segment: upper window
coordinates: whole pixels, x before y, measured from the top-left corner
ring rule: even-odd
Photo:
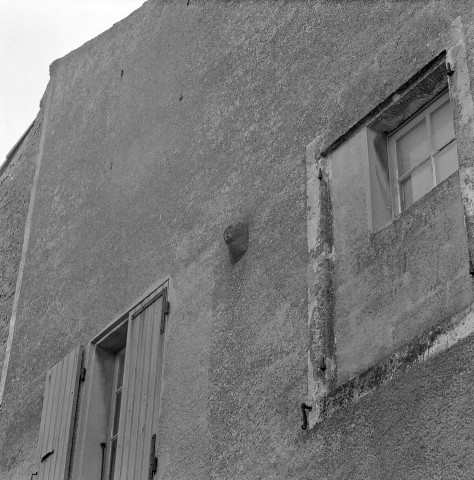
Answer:
[[[472,303],[472,283],[467,273],[468,247],[466,243],[462,199],[463,182],[459,183],[458,175],[457,146],[465,132],[456,109],[462,112],[463,91],[459,91],[459,76],[450,77],[452,68],[447,68],[444,51],[360,119],[352,119],[354,126],[321,151],[323,133],[307,147],[309,271],[317,273],[309,277],[308,304],[317,306],[308,315],[311,326],[310,356],[314,360],[309,377],[310,386],[320,381],[321,389],[314,390],[310,398],[318,405],[309,422],[320,421],[345,404],[347,398],[358,399],[392,376],[393,372],[411,362],[414,350],[426,349],[426,340],[442,323]],[[456,69],[466,68],[461,57]],[[335,255],[320,255],[321,248]]]
[[[392,186],[392,200],[395,213],[397,214],[407,209],[410,205],[423,196],[458,169],[458,165],[455,135],[453,125],[452,112],[448,93],[444,93],[438,98],[413,117],[388,137],[389,166]]]

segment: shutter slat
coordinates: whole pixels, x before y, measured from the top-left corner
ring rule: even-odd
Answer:
[[[42,445],[42,450],[38,453],[40,453],[40,458],[48,452],[48,444],[51,442],[50,437],[52,435],[51,428],[51,423],[53,419],[52,413],[54,404],[54,394],[56,382],[56,377],[54,373],[55,372],[54,368],[48,373],[49,379],[49,386],[45,387],[47,388],[49,387],[47,394],[48,401],[47,406],[47,414],[45,428],[45,434],[44,439]]]
[[[145,335],[144,323],[141,317],[146,315],[148,309],[133,320],[137,327],[138,331],[137,339],[138,339],[136,363],[135,387],[133,393],[133,399],[130,405],[131,409],[130,413],[131,431],[129,442],[128,463],[127,468],[128,474],[126,478],[138,478],[134,474],[137,450],[137,444],[139,440],[140,429],[139,420],[139,402],[143,378],[143,366],[144,356],[142,350],[144,345]]]
[[[153,310],[153,321],[150,326],[151,334],[153,339],[151,356],[150,361],[150,373],[147,380],[148,384],[149,398],[148,400],[149,406],[147,414],[148,422],[145,437],[149,442],[153,433],[157,433],[158,417],[158,413],[156,409],[159,404],[161,391],[159,387],[157,391],[157,385],[161,384],[161,375],[162,345],[164,336],[160,334],[161,315],[163,303],[163,296],[155,304]],[[147,479],[149,458],[149,443],[142,464],[146,474],[142,477]]]
[[[144,366],[143,370],[141,395],[139,407],[139,422],[141,434],[137,444],[137,457],[136,461],[137,469],[137,478],[144,478],[144,457],[149,455],[149,441],[147,442],[149,426],[152,425],[152,418],[148,406],[151,395],[149,384],[150,372],[152,369],[151,365],[153,336],[154,314],[154,308],[147,308],[145,312],[145,325]],[[159,302],[157,300],[155,304]]]
[[[43,408],[40,429],[38,445],[38,455],[37,464],[39,465],[41,457],[44,451],[46,451],[46,447],[48,431],[47,426],[50,422],[50,416],[52,397],[51,393],[52,391],[51,387],[52,379],[52,373],[53,372],[49,371],[46,376],[45,387],[45,391],[43,401]]]
[[[164,342],[164,336],[160,332],[160,328],[162,312],[162,308],[157,308],[156,315],[157,320],[154,325],[155,331],[155,338],[158,344],[156,348],[156,360],[154,364],[155,370],[155,374],[152,379],[153,405],[153,420],[155,425],[158,424],[160,404],[161,400],[161,389],[163,356]]]
[[[119,437],[119,444],[123,444],[123,448],[121,458],[121,464],[120,475],[117,475],[119,480],[127,480],[127,472],[129,463],[130,451],[130,441],[132,433],[133,417],[133,405],[137,378],[136,373],[136,366],[138,357],[139,337],[139,322],[131,321],[129,328],[130,337],[127,342],[126,356],[130,357],[127,387],[125,390],[127,393],[127,400],[124,406],[123,415],[121,414],[121,421],[124,425],[123,436]]]
[[[149,307],[139,316],[145,317],[139,320],[141,324],[141,340],[142,356],[141,354],[139,373],[140,383],[138,386],[134,404],[134,409],[136,413],[135,420],[135,444],[133,447],[133,462],[134,468],[130,469],[134,474],[136,478],[140,478],[140,467],[143,444],[143,430],[142,432],[144,416],[142,410],[142,398],[146,390],[146,383],[144,380],[146,373],[146,360],[149,355],[149,350],[147,347],[148,342],[147,333],[148,335],[146,318],[149,314]]]
[[[116,456],[116,461],[115,459],[116,466],[115,470],[121,470],[123,464],[124,448],[122,439],[124,438],[125,430],[125,413],[128,403],[128,390],[124,388],[122,390],[121,409],[119,422],[118,437]],[[127,347],[125,354],[123,381],[123,385],[129,384],[130,378],[130,357]],[[131,338],[132,332],[130,320],[131,316],[130,315],[127,330],[127,342]],[[115,476],[120,480],[116,473]]]
[[[125,452],[125,448],[123,440],[127,431],[126,420],[126,412],[128,405],[129,389],[123,388],[122,391],[121,409],[119,423],[118,440],[116,458],[116,466],[115,470],[119,472],[123,470],[125,464],[124,460]],[[127,346],[125,355],[123,384],[124,386],[129,384],[131,380],[131,367],[132,363],[128,343],[132,342],[133,334],[133,327],[131,321],[131,316],[130,314],[127,331]],[[115,472],[115,477],[120,480],[120,475]]]
[[[74,391],[73,387],[74,379],[73,369],[74,367],[74,356],[68,356],[65,367],[61,372],[61,384],[65,384],[65,387],[61,393],[58,407],[58,413],[60,413],[57,425],[56,436],[57,441],[56,446],[59,458],[63,458],[66,450],[66,442],[61,441],[61,439],[66,437],[67,433],[67,427],[70,420],[68,417],[68,413],[72,407],[72,400],[71,391]],[[55,466],[54,478],[60,475],[60,471],[61,465],[57,462]]]
[[[45,437],[45,425],[47,425],[48,410],[49,400],[49,394],[50,390],[48,388],[48,384],[50,381],[50,375],[48,372],[46,376],[45,387],[45,391],[43,399],[43,407],[41,419],[39,436],[38,445],[37,452],[38,450],[37,456],[38,455],[37,463],[39,466],[41,453],[43,449],[43,440]]]
[[[80,345],[47,373],[39,440],[38,441],[38,480],[66,480],[68,474],[70,453],[78,388],[83,349]],[[54,450],[47,458],[43,457]]]
[[[55,410],[57,407],[57,391],[60,379],[58,379],[58,365],[52,368],[51,377],[51,386],[49,406],[49,421],[46,427],[47,429],[47,436],[43,452],[41,453],[40,460],[47,454],[53,451],[54,439],[54,433],[56,421]],[[44,469],[44,478],[51,478],[51,469],[55,462],[50,459],[47,461],[45,460],[41,462],[40,469],[41,472],[41,465]]]
[[[130,478],[127,474],[130,470],[133,472],[133,466],[137,432],[137,423],[136,421],[137,413],[135,406],[141,380],[139,368],[140,361],[142,357],[140,354],[140,346],[142,345],[143,337],[143,327],[142,323],[138,321],[139,322],[134,322],[136,330],[135,339],[136,341],[134,347],[135,353],[136,353],[134,361],[134,383],[132,395],[130,397],[128,421],[130,426],[130,432],[128,438],[126,438],[127,442],[127,461],[126,478]]]
[[[55,398],[56,402],[53,410],[54,426],[51,448],[54,452],[54,456],[61,459],[61,448],[60,435],[64,412],[65,402],[65,396],[68,386],[69,361],[70,357],[65,357],[64,366],[56,371],[57,378],[56,383],[61,386],[59,393]],[[59,462],[50,462],[50,473],[49,478],[57,478],[60,474],[60,466]]]

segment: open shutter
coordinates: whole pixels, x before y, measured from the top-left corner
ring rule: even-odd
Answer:
[[[157,435],[159,410],[163,348],[162,321],[167,310],[166,290],[161,295],[147,303],[141,308],[131,314],[128,329],[127,346],[125,362],[124,388],[120,421],[117,457],[114,479],[119,480],[147,480],[150,476],[150,454],[155,455],[152,435]]]
[[[38,446],[38,480],[66,480],[68,475],[73,427],[83,349],[80,345],[47,373]]]

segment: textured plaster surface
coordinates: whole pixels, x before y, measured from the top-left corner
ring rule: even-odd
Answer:
[[[38,151],[38,147],[41,130],[41,115],[38,115],[34,125],[24,139],[0,178],[0,325],[0,373],[2,370],[8,336],[10,319],[15,291],[22,248],[25,224]]]
[[[170,275],[175,290],[167,330],[159,443],[159,479],[372,479],[473,478],[473,346],[469,338],[432,360],[415,368],[303,435],[299,405],[306,399],[308,341],[305,146],[317,135],[328,139],[340,135],[444,48],[452,20],[467,9],[468,2],[191,2],[151,2],[98,38],[53,64],[52,73],[54,84],[20,302],[0,425],[0,478],[22,480],[35,471],[35,451],[45,372],[79,343],[86,343],[156,280]],[[249,249],[238,263],[231,266],[222,233],[229,223],[249,223]]]

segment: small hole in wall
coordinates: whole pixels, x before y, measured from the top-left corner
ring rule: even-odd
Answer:
[[[183,94],[181,93],[179,97],[179,101],[182,101],[183,99]]]

